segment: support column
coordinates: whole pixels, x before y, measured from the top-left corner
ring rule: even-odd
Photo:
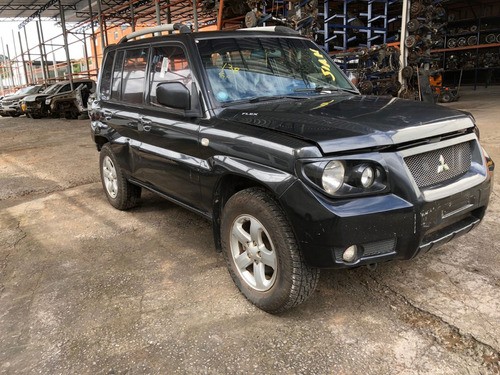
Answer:
[[[403,4],[401,24],[400,47],[400,67],[398,75],[399,82],[401,83],[401,88],[400,92],[408,87],[406,79],[403,78],[402,73],[403,68],[407,66],[407,61],[408,49],[405,45],[405,41],[407,36],[407,24],[409,17],[409,11],[410,7],[409,0],[403,0]]]
[[[155,2],[155,10],[156,22],[157,26],[161,25],[161,10],[159,0],[154,0]],[[157,36],[161,36],[161,32],[157,32],[153,35]]]
[[[18,36],[20,48],[21,57],[23,66],[24,74],[27,86],[28,85],[32,84],[31,83],[29,79],[28,74],[26,62],[24,57],[24,53],[22,45],[21,33],[18,30]]]
[[[14,51],[13,50],[14,55],[13,55],[16,60],[16,76],[20,86],[21,84],[22,86],[22,78],[19,64],[19,60],[17,58],[18,54],[17,53],[17,48],[16,41],[15,37],[14,30],[11,30],[12,36],[13,45]]]
[[[10,45],[6,44],[7,51],[7,55],[9,62],[9,67],[11,78],[13,89],[16,85],[15,84],[13,68],[12,67],[12,63],[10,53],[9,46]],[[2,46],[3,44],[3,39],[2,41]]]
[[[97,0],[98,12],[99,25],[101,33],[101,47],[102,53],[107,44],[107,35],[105,35],[107,31],[105,26],[103,17],[102,16],[102,11],[101,0]]]
[[[217,30],[221,30],[222,28],[222,18],[223,14],[224,0],[220,0],[219,2],[219,6],[217,22]]]
[[[29,65],[31,80],[32,83],[36,83],[36,78],[34,75],[33,66],[33,62],[31,56],[30,49],[27,36],[26,27],[25,25],[23,28],[27,51],[29,63]]]
[[[70,82],[71,91],[72,90],[74,90],[73,80],[72,65],[70,58],[69,50],[68,45],[67,33],[65,21],[65,17],[64,10],[62,6],[61,0],[58,0],[59,10],[60,16],[63,35],[64,44],[64,48],[66,56],[66,61],[68,69],[68,78]]]
[[[0,65],[0,88],[2,97],[5,96],[5,92],[3,84],[4,66],[4,62],[2,61]]]
[[[161,25],[161,15],[160,10],[161,12],[159,0],[155,0],[155,8],[156,22],[157,26]]]
[[[171,24],[172,23],[171,12],[170,0],[166,0],[167,7],[166,10],[166,14],[167,24]],[[171,33],[170,31],[169,34]]]
[[[97,72],[99,68],[98,60],[97,49],[95,42],[95,34],[94,21],[94,17],[92,7],[91,0],[88,0],[89,11],[90,15],[91,25],[92,34],[90,39],[92,44],[95,61],[93,61],[95,67]]]
[[[197,4],[197,0],[193,0],[193,12],[194,30],[196,32],[198,32],[198,21]]]
[[[130,15],[131,19],[131,28],[132,32],[135,32],[135,17],[133,4],[131,0],[129,2]]]
[[[41,20],[41,16],[39,14],[39,27],[40,25],[39,31],[42,45],[42,49],[44,57],[45,62],[48,62],[46,49],[44,38],[43,29]],[[45,64],[46,74],[46,78],[49,79],[50,79],[50,75],[49,68],[48,64]]]
[[[83,33],[83,49],[85,61],[86,69],[88,78],[90,79],[91,77],[90,73],[90,69],[88,53],[86,42],[86,35],[84,30]]]
[[[39,42],[40,55],[41,69],[42,73],[42,77],[44,81],[47,81],[48,78],[46,74],[44,57],[42,43],[40,34],[40,30],[39,21],[36,21],[37,31],[38,38]]]

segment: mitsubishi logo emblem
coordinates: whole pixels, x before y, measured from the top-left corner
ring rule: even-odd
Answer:
[[[444,155],[440,155],[439,160],[439,164],[437,168],[437,172],[438,174],[449,170],[449,168],[448,164],[445,163],[445,160],[443,156]]]

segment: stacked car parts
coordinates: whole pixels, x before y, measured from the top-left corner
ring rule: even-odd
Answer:
[[[446,12],[439,1],[419,0],[413,1],[410,7],[410,19],[406,25],[409,35],[405,38],[404,43],[408,50],[407,61],[407,65],[403,70],[402,74],[406,82],[405,88],[399,95],[406,98],[419,98],[425,94],[430,92],[427,78],[421,79],[422,74],[428,77],[430,73],[438,67],[431,55],[431,49],[444,47],[444,31]],[[459,43],[466,43],[466,40]]]

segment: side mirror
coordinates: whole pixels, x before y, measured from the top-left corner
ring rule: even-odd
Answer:
[[[167,106],[173,108],[184,110],[191,110],[191,94],[189,90],[186,86],[179,82],[166,82],[158,85],[156,89],[156,97],[159,104]]]

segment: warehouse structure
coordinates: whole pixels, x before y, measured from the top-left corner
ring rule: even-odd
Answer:
[[[103,48],[109,44],[116,43],[122,36],[141,28],[153,26],[163,23],[184,22],[194,30],[234,29],[262,25],[287,25],[312,38],[326,50],[337,58],[337,62],[354,78],[361,92],[367,94],[392,94],[408,98],[423,99],[429,80],[438,87],[433,88],[434,97],[438,97],[443,86],[455,88],[463,84],[484,85],[498,84],[500,72],[500,4],[494,0],[457,1],[399,0],[342,0],[276,1],[194,0],[146,1],[72,0],[30,1],[21,5],[11,0],[0,0],[1,18],[19,21],[18,31],[13,46],[2,46],[2,86],[15,86],[39,83],[48,83],[58,80],[84,76],[96,79]],[[55,38],[45,39],[41,20],[54,20],[60,24],[63,44],[56,44]],[[74,36],[74,42],[82,46],[84,57],[79,59],[71,58],[68,46],[68,35]],[[50,57],[59,49],[65,50],[65,61],[55,61]],[[36,23],[36,36],[27,36],[26,25]],[[453,91],[449,91],[440,97],[444,101],[454,100]]]
[[[89,374],[500,374],[500,231],[499,174],[494,175],[494,161],[500,160],[498,129],[500,88],[500,0],[0,0],[0,19],[16,23],[16,30],[0,35],[0,107],[0,373]],[[142,39],[139,30],[161,24],[184,31],[171,37]],[[320,270],[301,262],[306,255],[318,251],[317,262],[327,261],[349,268]],[[305,36],[298,38],[286,28],[232,32],[261,25],[284,25]],[[274,316],[273,298],[260,295],[278,293],[286,298],[278,301],[287,311]],[[56,24],[60,34],[54,38],[47,24]],[[328,53],[345,73],[329,62]]]

